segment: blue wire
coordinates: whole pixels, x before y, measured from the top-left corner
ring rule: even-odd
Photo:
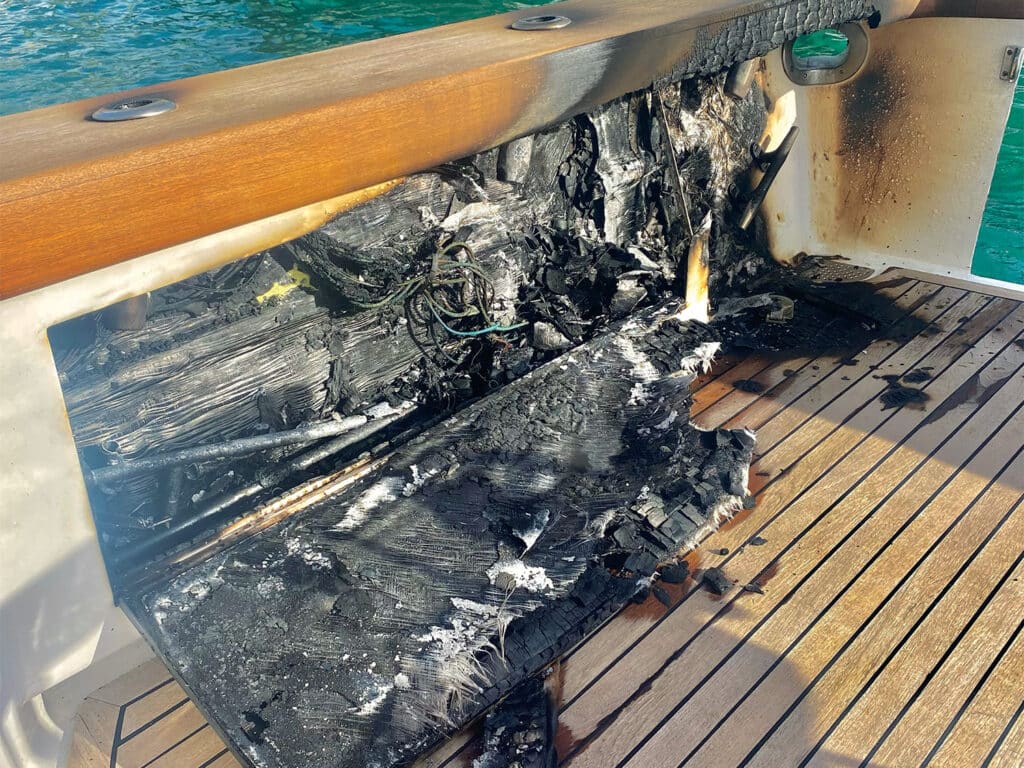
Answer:
[[[469,337],[479,336],[494,332],[505,332],[517,329],[529,324],[525,322],[510,326],[504,326],[498,323],[495,323],[485,328],[472,331],[459,331],[454,329],[447,325],[431,304],[427,302],[429,308],[434,316],[447,332],[456,336]]]

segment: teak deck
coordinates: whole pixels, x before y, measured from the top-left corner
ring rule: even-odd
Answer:
[[[667,587],[672,606],[652,598],[626,609],[563,661],[552,680],[561,700],[558,741],[561,765],[575,768],[709,766],[1021,766],[1024,757],[1024,306],[1019,302],[911,278],[893,281],[890,271],[884,284],[897,303],[933,324],[909,343],[877,342],[854,359],[722,360],[695,393],[694,418],[704,426],[747,426],[758,430],[758,448],[749,483],[758,505],[733,519],[689,557],[692,569],[720,566],[737,585],[720,598],[691,583]],[[237,764],[158,661],[149,663],[91,695],[80,714],[72,766],[205,767]],[[878,398],[888,384],[879,377],[921,369],[929,378],[917,384],[929,397],[923,408],[885,409]],[[479,749],[473,733],[464,733],[418,764],[423,768],[468,766]],[[767,388],[758,394],[732,388],[739,379],[753,379]]]

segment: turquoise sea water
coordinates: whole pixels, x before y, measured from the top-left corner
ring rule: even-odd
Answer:
[[[1015,95],[999,156],[973,260],[972,271],[976,275],[1004,280],[1024,285],[1024,78],[1017,82]]]
[[[0,0],[0,115],[101,94],[312,51],[549,2],[545,0],[385,0],[119,0]],[[972,265],[975,274],[1024,284],[1024,81],[1018,86]],[[819,36],[810,47],[836,43]]]
[[[546,3],[553,0],[377,0],[118,0],[0,0],[0,115],[91,96],[220,70]]]

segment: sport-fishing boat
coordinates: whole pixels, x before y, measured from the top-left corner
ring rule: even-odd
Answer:
[[[970,263],[1022,57],[1024,7],[1016,0],[693,0],[573,0],[0,118],[0,465],[0,634],[0,765],[346,768],[353,766],[1020,766],[1024,749],[1024,286],[973,276]],[[834,47],[822,52],[804,44],[823,30]]]

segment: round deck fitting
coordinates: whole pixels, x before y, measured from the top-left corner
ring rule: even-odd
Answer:
[[[111,122],[131,120],[152,117],[174,110],[176,106],[175,102],[163,98],[147,97],[130,97],[104,106],[92,113],[92,119],[101,122]]]
[[[522,31],[534,31],[560,29],[570,25],[572,20],[567,17],[556,15],[537,15],[524,17],[517,20],[511,25],[511,29]]]

